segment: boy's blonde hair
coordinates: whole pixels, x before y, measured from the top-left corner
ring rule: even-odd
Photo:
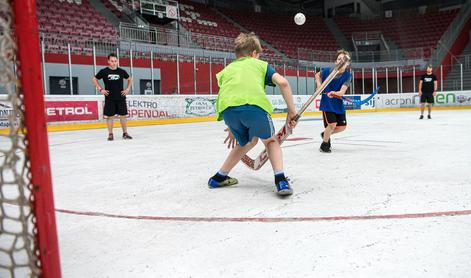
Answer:
[[[336,56],[336,60],[339,56],[339,55],[343,54],[347,56],[351,57],[349,52],[343,49],[338,49],[340,50],[337,50]]]
[[[237,57],[242,57],[251,55],[253,51],[257,51],[255,52],[260,53],[262,52],[262,48],[259,40],[257,36],[252,32],[250,33],[242,33],[238,35],[234,42],[234,50]]]

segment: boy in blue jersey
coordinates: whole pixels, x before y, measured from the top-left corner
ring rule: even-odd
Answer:
[[[340,69],[338,74],[325,89],[322,95],[320,106],[320,110],[322,111],[325,130],[321,134],[323,141],[320,147],[320,152],[331,153],[331,143],[330,138],[332,134],[344,131],[347,125],[345,107],[341,98],[346,92],[351,82],[351,73],[345,69],[349,66],[349,63]],[[321,86],[321,84],[328,76],[332,70],[332,68],[324,68],[315,75],[317,86]],[[345,56],[350,56],[348,52],[342,49],[337,51],[335,64],[338,65]]]
[[[294,128],[296,121],[292,120],[296,113],[290,86],[286,79],[279,74],[267,63],[258,59],[262,50],[258,38],[252,33],[247,34],[241,33],[235,40],[235,52],[237,59],[230,64],[217,74],[218,84],[220,88],[216,104],[216,112],[219,120],[223,119],[228,127],[228,134],[225,144],[228,140],[228,147],[232,147],[231,151],[218,172],[208,180],[208,188],[215,188],[237,184],[237,179],[229,177],[228,174],[247,152],[255,146],[260,138],[266,148],[274,173],[275,184],[278,195],[292,195],[292,189],[283,172],[283,164],[281,147],[276,137],[270,114],[274,109],[265,94],[265,85],[278,85],[287,104],[288,112],[286,122],[290,128]]]

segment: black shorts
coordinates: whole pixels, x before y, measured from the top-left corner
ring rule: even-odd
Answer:
[[[422,94],[420,98],[420,103],[427,103],[432,104],[434,103],[434,99],[433,94]]]
[[[340,127],[345,126],[347,125],[346,116],[346,114],[337,114],[333,112],[329,112],[323,111],[323,117],[324,127],[326,127],[329,125],[327,124],[337,123],[336,127]]]
[[[125,99],[123,100],[111,100],[105,99],[105,103],[103,112],[104,116],[110,117],[113,116],[117,115],[124,116],[128,115],[127,104]]]

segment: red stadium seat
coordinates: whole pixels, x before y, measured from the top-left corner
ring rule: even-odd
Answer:
[[[430,12],[423,15],[406,16],[380,19],[367,20],[363,20],[347,17],[334,17],[336,23],[349,40],[354,32],[358,32],[381,31],[386,38],[392,40],[402,48],[428,48],[437,44],[439,39],[446,30],[457,13],[457,9],[451,11],[437,12]],[[424,57],[431,57],[430,49],[428,49]],[[415,56],[410,56],[406,54],[406,58],[418,58]],[[412,53],[412,52],[405,51],[405,53]]]
[[[70,3],[66,1],[60,2],[57,0],[37,0],[37,8],[39,26],[40,30],[45,33],[49,52],[67,53],[67,43],[73,45],[72,53],[77,54],[88,52],[90,51],[82,46],[84,41],[88,41],[94,38],[100,38],[104,32],[107,40],[112,42],[116,42],[116,37],[117,31],[104,17],[89,4],[87,0],[83,0],[82,4]],[[57,45],[53,44],[50,46],[51,41],[57,41]]]

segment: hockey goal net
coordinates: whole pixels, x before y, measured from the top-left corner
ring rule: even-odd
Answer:
[[[47,135],[44,112],[44,104],[40,65],[39,36],[36,15],[36,0],[0,0],[0,197],[0,277],[60,277],[60,269],[56,228],[50,171]]]

